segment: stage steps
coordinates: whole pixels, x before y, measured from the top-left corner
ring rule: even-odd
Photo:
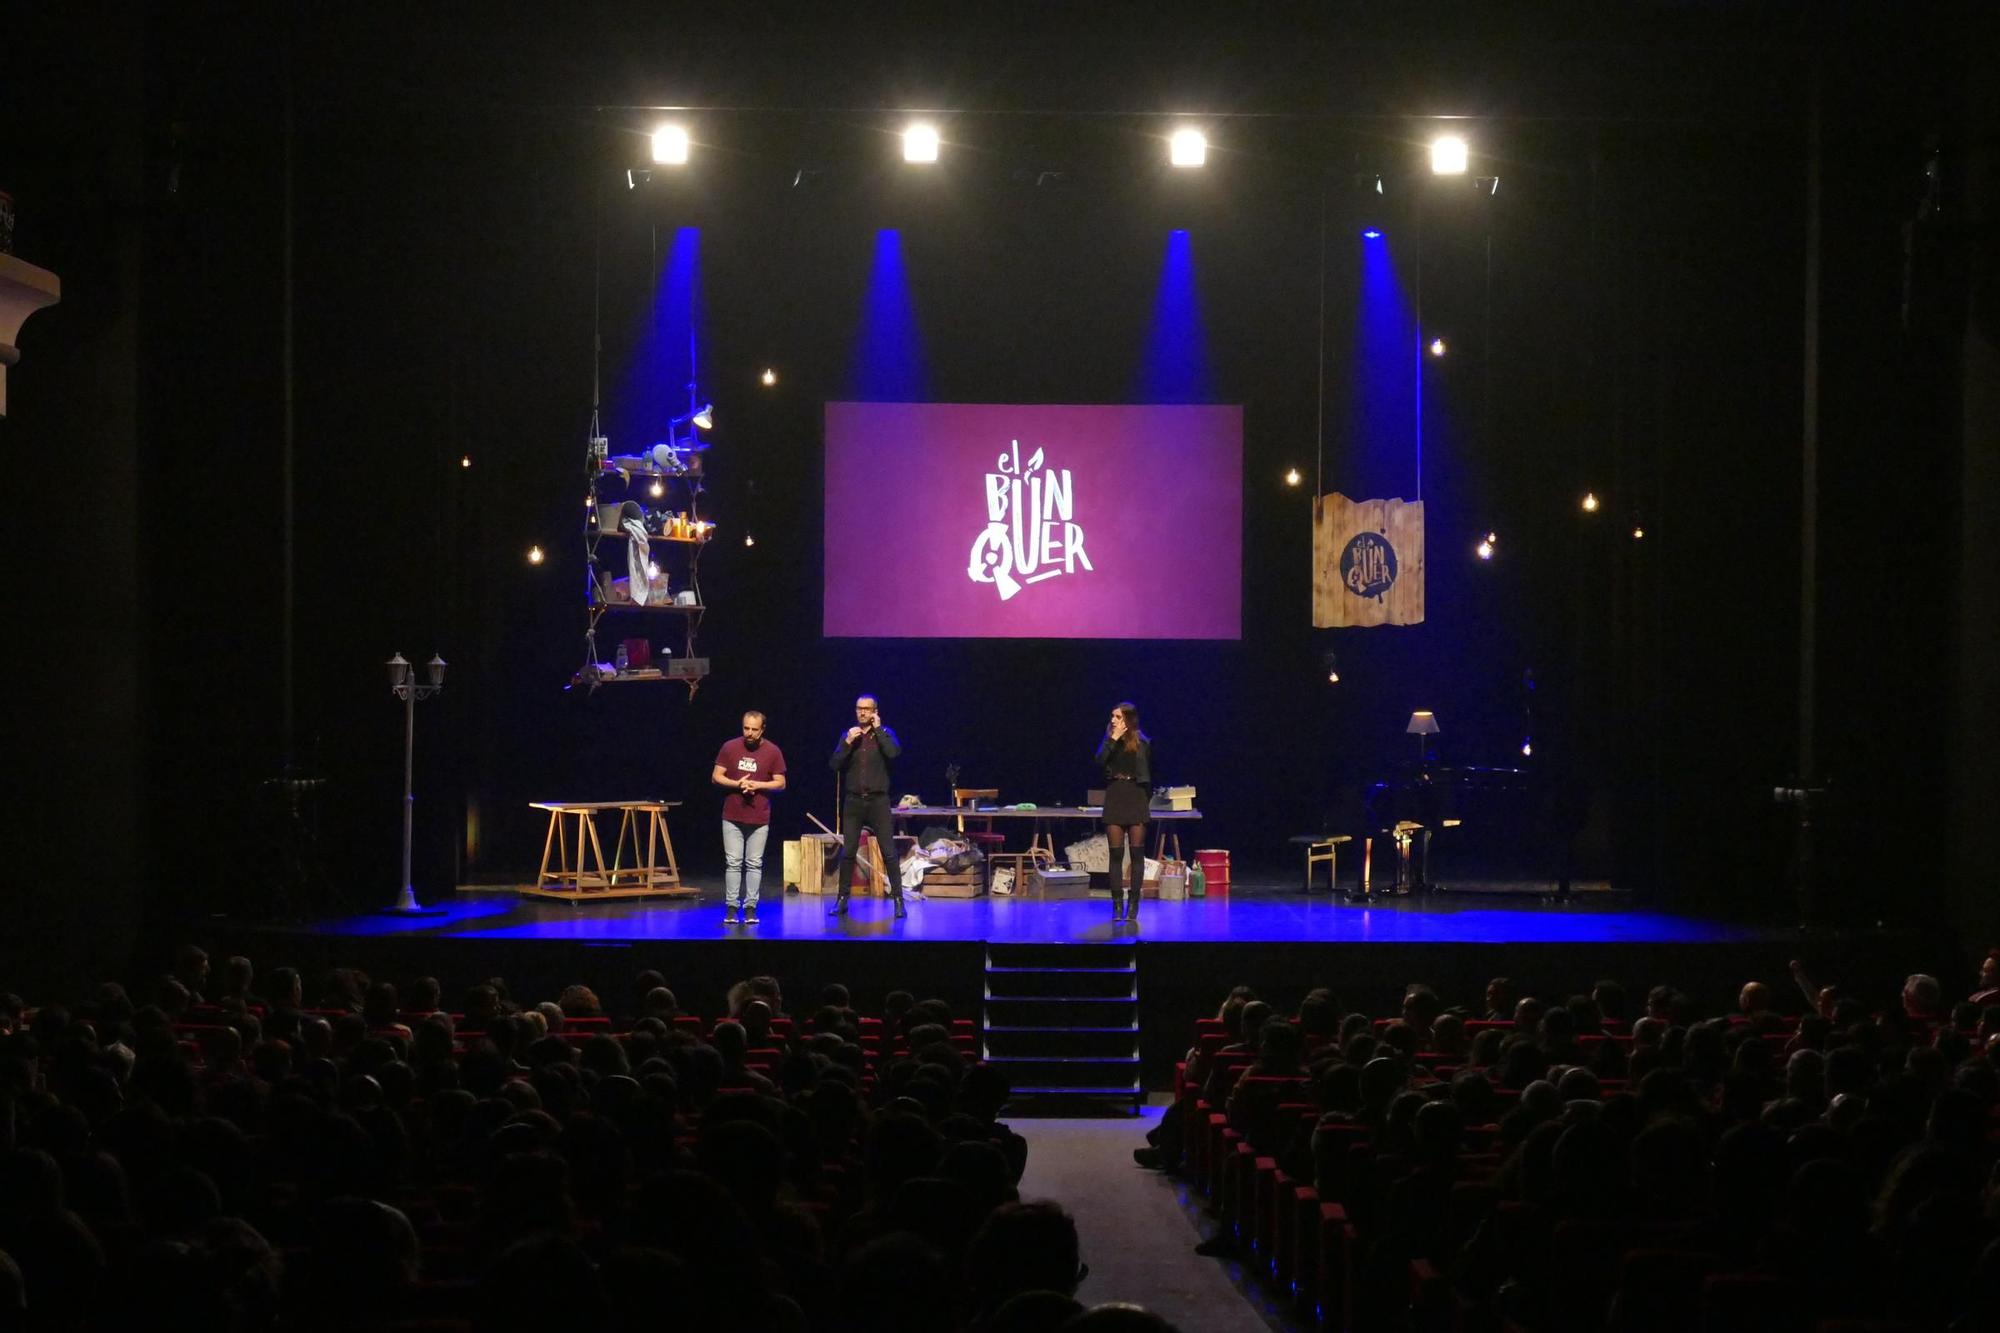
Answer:
[[[1116,1105],[1136,1116],[1143,1103],[1136,943],[1126,941],[1110,943],[987,943],[985,953],[983,1059],[1006,1072],[1012,1086],[1014,1111],[1070,1116]]]

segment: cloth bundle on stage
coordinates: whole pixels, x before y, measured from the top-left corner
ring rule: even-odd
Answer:
[[[1316,499],[1313,550],[1313,623],[1316,628],[1420,624],[1425,619],[1423,501],[1383,500],[1355,501],[1335,492]]]
[[[901,880],[906,892],[939,897],[975,897],[987,891],[985,857],[969,840],[953,837],[941,837],[913,848],[900,865]]]

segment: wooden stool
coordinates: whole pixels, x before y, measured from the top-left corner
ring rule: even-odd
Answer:
[[[1303,888],[1308,894],[1314,890],[1314,866],[1323,863],[1329,867],[1329,892],[1337,892],[1337,847],[1352,840],[1352,835],[1329,835],[1307,834],[1293,837],[1289,841],[1304,848],[1305,855]]]
[[[984,856],[991,857],[1005,849],[1005,835],[995,831],[991,815],[974,813],[971,817],[979,820],[980,828],[968,830],[966,813],[959,815],[956,822],[959,835],[978,848]],[[998,802],[998,789],[952,788],[953,804],[972,812],[980,802]]]

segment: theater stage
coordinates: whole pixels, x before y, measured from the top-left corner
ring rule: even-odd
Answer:
[[[600,989],[609,1008],[629,1012],[631,979],[643,968],[662,971],[686,1011],[716,1015],[732,982],[761,973],[778,976],[795,1011],[829,981],[847,984],[865,1010],[894,988],[946,998],[961,1015],[979,1017],[989,994],[993,946],[1031,946],[1045,959],[1065,946],[1131,943],[1121,965],[1138,1000],[1149,1076],[1156,1081],[1186,1040],[1194,1016],[1212,1011],[1231,985],[1246,983],[1287,1006],[1313,986],[1331,986],[1347,1006],[1393,1014],[1406,984],[1433,985],[1450,1005],[1477,1003],[1488,977],[1510,975],[1523,993],[1561,999],[1609,976],[1633,989],[1635,1004],[1653,983],[1674,983],[1711,1011],[1728,1008],[1742,982],[1755,976],[1779,984],[1801,947],[1796,931],[1672,913],[1603,892],[1560,901],[1544,894],[1438,893],[1359,904],[1301,890],[1291,883],[1238,883],[1231,895],[1144,904],[1136,934],[1110,922],[1108,898],[1045,901],[1025,898],[936,899],[911,903],[908,919],[896,922],[885,899],[856,898],[846,919],[828,919],[830,899],[792,894],[764,898],[757,927],[723,926],[719,889],[709,885],[700,900],[627,900],[577,906],[497,892],[460,893],[427,916],[347,915],[299,923],[206,919],[192,937],[212,948],[248,952],[262,969],[286,962],[312,970],[348,964],[393,981],[435,974],[451,996],[487,976],[505,976],[517,997],[541,999],[578,980]],[[1923,956],[1872,936],[1816,945],[1815,968],[1850,985],[1895,985]]]

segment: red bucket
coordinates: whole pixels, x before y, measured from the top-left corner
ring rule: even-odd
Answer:
[[[1228,850],[1209,849],[1196,851],[1196,857],[1204,876],[1207,894],[1228,894],[1230,882],[1230,854]]]

